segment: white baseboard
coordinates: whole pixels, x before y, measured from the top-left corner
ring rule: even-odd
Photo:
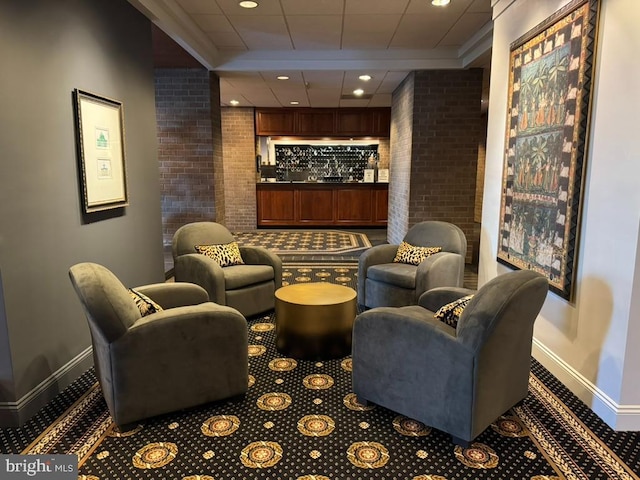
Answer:
[[[616,431],[640,431],[640,405],[621,405],[617,403],[595,385],[543,344],[534,338],[532,356],[546,368],[608,425]]]
[[[92,347],[89,346],[16,401],[6,402],[0,402],[0,426],[20,426],[34,414],[93,364],[92,353]]]

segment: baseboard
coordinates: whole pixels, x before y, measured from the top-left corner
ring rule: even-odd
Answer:
[[[539,341],[534,338],[532,356],[546,368],[608,425],[616,431],[640,431],[640,405],[621,405],[612,400],[609,396]]]
[[[17,401],[13,402],[0,402],[0,428],[13,427],[18,427],[23,425],[34,415],[57,395],[93,365],[92,347],[88,347],[48,377]]]

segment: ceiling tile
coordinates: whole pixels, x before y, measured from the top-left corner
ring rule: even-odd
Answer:
[[[271,105],[279,105],[278,100],[273,93],[268,87],[264,86],[257,86],[253,85],[250,90],[244,90],[243,93],[244,97],[254,105],[262,105],[268,103]]]
[[[366,92],[371,93],[376,91],[380,85],[387,71],[347,71],[344,78],[343,89],[351,91],[356,88],[363,88]],[[365,73],[369,74],[372,78],[368,81],[359,80],[359,76]]]
[[[309,83],[310,88],[331,88],[329,87],[337,88],[339,93],[341,91],[344,75],[344,71],[322,71],[315,70],[311,71],[305,71],[303,74],[305,81]]]
[[[438,46],[456,46],[464,44],[476,32],[489,21],[491,21],[491,13],[469,13],[460,18],[447,33]]]
[[[397,87],[407,76],[411,72],[403,71],[390,71],[385,76],[375,94],[391,94]]]
[[[406,12],[407,15],[420,14],[427,14],[433,16],[441,16],[454,15],[459,16],[463,14],[468,8],[472,4],[473,0],[452,0],[451,3],[443,7],[433,6],[429,0],[411,0]]]
[[[392,102],[392,95],[389,93],[382,94],[376,94],[370,99],[368,107],[387,107],[391,106]]]
[[[228,18],[232,23],[248,48],[252,50],[292,50],[293,48],[283,17],[279,16],[237,16]]]
[[[310,105],[313,107],[339,107],[341,92],[339,88],[315,88],[311,87],[307,92],[308,97],[310,101]]]
[[[344,24],[344,30],[342,44],[342,49],[386,49],[390,42],[401,18],[401,15],[366,15],[345,15]]]
[[[287,17],[287,22],[295,50],[329,49],[339,49],[341,40],[342,30],[342,17],[339,15],[295,15]]]
[[[207,32],[207,36],[211,39],[217,48],[225,49],[226,48],[237,48],[246,49],[246,48],[242,40],[239,36],[235,31],[229,32],[221,32],[217,31],[215,32]]]
[[[205,32],[234,32],[234,28],[224,15],[196,14],[191,16],[198,26]]]
[[[222,11],[229,16],[253,16],[276,15],[281,15],[282,11],[280,5],[279,0],[258,0],[259,4],[258,7],[250,9],[244,8],[239,6],[239,0],[215,0]]]
[[[472,4],[466,11],[468,13],[484,12],[485,13],[492,13],[491,0],[475,0]]]
[[[390,44],[391,48],[415,48],[420,44],[422,49],[434,49],[456,21],[450,18],[445,20],[445,18],[437,19],[424,14],[414,14],[412,15],[405,15],[402,19],[398,28]]]
[[[409,0],[346,0],[345,9],[345,14],[402,14],[406,10]]]
[[[333,14],[342,15],[344,7],[344,0],[281,0],[282,7],[284,11],[285,15],[322,15]]]
[[[215,1],[209,0],[177,0],[177,3],[182,7],[185,12],[192,14],[221,14],[222,12],[218,6]]]
[[[260,72],[262,77],[264,81],[267,85],[275,84],[282,85],[288,85],[295,84],[304,85],[304,79],[301,71],[293,71],[279,70],[277,71],[266,71]],[[276,78],[279,76],[287,76],[290,78],[287,80],[280,80]]]

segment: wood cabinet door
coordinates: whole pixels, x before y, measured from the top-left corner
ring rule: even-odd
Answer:
[[[373,190],[374,199],[373,200],[373,222],[377,224],[381,224],[386,225],[388,218],[388,187],[384,186],[383,188],[377,188]]]
[[[390,137],[390,126],[391,114],[390,109],[378,109],[372,112],[372,117],[373,135],[383,137]]]
[[[363,110],[338,110],[336,114],[337,134],[340,135],[352,135],[356,136],[373,135],[373,116],[371,111]]]
[[[256,111],[255,117],[256,121],[256,135],[262,136],[279,135],[290,135],[295,133],[295,116],[293,111],[282,109],[261,109]]]
[[[257,205],[258,225],[264,226],[269,225],[291,225],[295,224],[295,192],[294,188],[280,188],[276,189],[257,189]]]
[[[333,109],[318,109],[315,111],[298,111],[296,117],[297,115],[296,133],[300,135],[330,135],[335,133],[335,113]]]
[[[334,189],[330,188],[315,188],[308,190],[302,189],[297,192],[298,197],[297,200],[298,207],[297,218],[301,224],[326,225],[332,224],[334,219],[333,202]]]
[[[336,214],[336,221],[339,223],[356,223],[367,224],[372,222],[372,190],[368,189],[358,188],[349,189],[345,188],[336,191],[336,202],[335,206]]]

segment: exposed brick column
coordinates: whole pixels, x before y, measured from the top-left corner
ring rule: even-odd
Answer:
[[[195,221],[212,220],[216,217],[213,191],[214,179],[214,166],[209,71],[202,69],[155,69],[156,110],[158,145],[158,157],[160,169],[161,201],[164,245],[170,244],[175,230],[184,224]],[[215,106],[219,103],[216,96]]]
[[[224,167],[223,154],[222,117],[220,102],[220,84],[219,77],[213,72],[209,72],[209,76],[210,98],[212,99],[211,118],[212,141],[213,145],[212,149],[214,174],[213,183],[215,204],[215,221],[219,223],[225,224],[226,212]]]
[[[474,231],[474,222],[478,147],[483,131],[481,115],[482,69],[464,70],[434,70],[413,72],[393,93],[393,104],[391,149],[392,181],[389,221],[392,228],[388,236],[396,244],[406,230],[405,225],[409,227],[423,220],[439,220],[451,222],[459,226],[467,236],[468,244],[467,262],[471,262],[473,250],[477,241]],[[404,212],[403,205],[409,210]]]
[[[388,213],[387,238],[390,244],[399,244],[409,228],[409,198],[411,186],[411,173],[414,105],[413,104],[415,75],[411,72],[394,92],[392,98],[392,109],[390,137],[390,175]]]
[[[254,121],[254,108],[227,107],[222,109],[222,146],[224,162],[224,184],[230,187],[224,191],[224,224],[232,231],[243,231],[256,229],[257,224],[256,211],[256,180],[257,176],[256,161],[256,143]]]

